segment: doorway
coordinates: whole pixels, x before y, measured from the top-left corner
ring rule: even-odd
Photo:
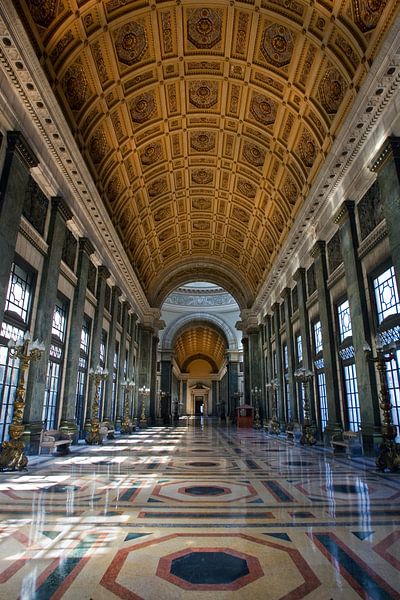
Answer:
[[[202,416],[203,414],[203,398],[202,396],[200,397],[195,397],[195,416]]]

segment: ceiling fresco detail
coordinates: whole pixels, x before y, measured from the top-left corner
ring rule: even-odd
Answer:
[[[197,281],[196,268],[209,280],[227,289],[244,306],[251,306],[348,113],[398,8],[396,0],[249,0],[245,2],[216,0],[212,4],[186,1],[74,0],[17,0],[18,7],[43,69],[60,103],[109,214],[150,303],[158,303],[182,281]]]

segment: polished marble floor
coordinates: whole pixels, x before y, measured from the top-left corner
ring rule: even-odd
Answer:
[[[304,598],[319,600],[365,598],[376,600],[400,599],[400,474],[379,474],[371,461],[334,457],[327,451],[301,448],[290,442],[257,431],[228,429],[192,421],[189,427],[153,428],[108,441],[102,447],[75,446],[69,456],[37,456],[30,461],[28,473],[0,473],[0,599],[59,599],[100,600],[112,598],[154,600],[203,600],[207,599],[296,600]]]

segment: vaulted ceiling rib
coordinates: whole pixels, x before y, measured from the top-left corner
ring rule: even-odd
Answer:
[[[360,86],[399,7],[396,0],[349,0],[232,2],[217,0],[207,5],[196,2],[141,2],[125,0],[18,0],[40,61],[65,113],[104,202],[146,293],[155,300],[169,279],[169,291],[196,269],[237,296],[242,306],[249,306],[257,293],[352,104]]]

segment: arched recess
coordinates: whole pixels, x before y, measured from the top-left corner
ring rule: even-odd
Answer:
[[[211,263],[208,259],[207,262],[197,261],[189,266],[187,262],[183,264],[179,264],[167,272],[163,269],[149,286],[148,295],[151,306],[160,307],[167,296],[179,286],[199,281],[206,281],[215,284],[229,292],[235,299],[241,309],[250,308],[255,298],[246,284],[236,273],[232,272],[232,267],[226,268],[219,263]]]
[[[189,365],[194,361],[200,359],[206,361],[211,366],[213,374],[214,373],[218,373],[219,369],[217,364],[211,357],[207,355],[202,353],[199,353],[194,355],[188,356],[186,360],[182,363],[181,367],[181,371],[185,373],[188,369]]]
[[[193,313],[182,316],[173,322],[164,330],[161,345],[161,350],[168,350],[173,348],[174,341],[181,332],[188,327],[198,324],[212,326],[222,334],[226,340],[228,349],[233,350],[238,350],[238,344],[236,334],[223,319],[213,314],[201,312],[203,313]]]

